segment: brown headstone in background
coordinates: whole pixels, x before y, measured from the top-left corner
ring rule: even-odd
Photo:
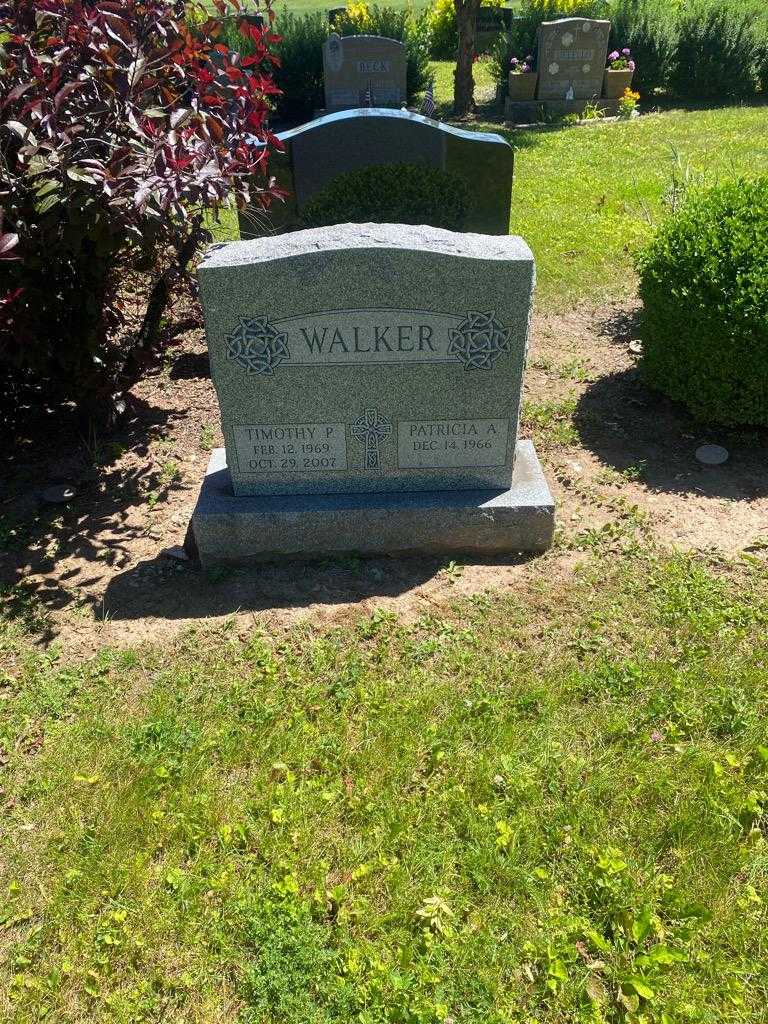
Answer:
[[[610,29],[610,21],[579,18],[569,18],[551,22],[545,22],[540,25],[538,35],[538,79],[537,100],[587,100],[600,98],[607,58]]]
[[[325,106],[327,113],[367,106],[400,108],[406,101],[406,46],[401,42],[384,37],[365,35],[342,37],[333,32],[323,47]]]

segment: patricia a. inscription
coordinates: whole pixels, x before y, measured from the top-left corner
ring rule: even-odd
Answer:
[[[401,421],[398,425],[398,464],[400,469],[423,468],[496,467],[504,465],[507,457],[508,419],[474,419],[467,420]]]
[[[358,310],[329,311],[271,320],[266,316],[243,317],[225,339],[228,357],[249,373],[272,375],[278,367],[337,364],[458,363],[466,370],[492,370],[499,357],[510,351],[512,332],[493,312],[468,312],[463,315],[399,309],[362,309]]]

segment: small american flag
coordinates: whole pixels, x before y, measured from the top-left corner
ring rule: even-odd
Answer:
[[[436,109],[434,98],[434,81],[430,81],[426,91],[422,105],[422,113],[428,117],[433,117]]]

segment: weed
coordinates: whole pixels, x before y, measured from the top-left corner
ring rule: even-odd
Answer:
[[[211,424],[206,423],[201,426],[199,443],[202,450],[208,452],[212,451],[215,446],[217,433],[215,427]]]
[[[454,583],[458,581],[462,577],[464,570],[464,566],[452,560],[447,563],[442,570],[443,575],[447,578],[449,582]]]
[[[575,358],[561,366],[558,370],[558,376],[562,379],[572,380],[582,384],[591,378],[590,369],[587,361],[579,358]]]
[[[578,436],[572,419],[576,409],[576,398],[572,396],[564,400],[547,400],[540,402],[524,402],[522,413],[523,429],[530,433],[536,444],[542,448],[555,447],[566,447],[576,443]]]

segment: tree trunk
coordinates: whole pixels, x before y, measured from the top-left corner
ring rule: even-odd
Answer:
[[[112,375],[103,375],[83,405],[83,413],[90,424],[107,431],[114,427],[126,408],[125,392],[143,376],[154,357],[162,319],[170,300],[173,288],[186,271],[205,235],[202,226],[202,218],[198,216],[192,220],[189,232],[177,252],[173,261],[161,274],[151,289],[142,323],[135,346],[131,349],[122,365],[115,367]]]
[[[454,0],[458,33],[458,48],[456,69],[454,75],[454,115],[461,117],[470,114],[474,109],[474,94],[473,61],[475,49],[475,30],[476,18],[481,0]]]
[[[153,348],[156,342],[162,317],[167,307],[171,292],[178,279],[184,274],[202,240],[202,218],[198,216],[193,219],[191,228],[177,255],[177,260],[163,272],[152,288],[135,351],[136,355],[140,356]]]

